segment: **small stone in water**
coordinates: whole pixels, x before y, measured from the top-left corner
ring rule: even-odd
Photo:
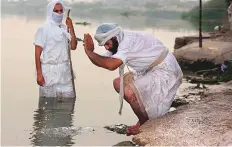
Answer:
[[[108,130],[115,132],[119,134],[126,134],[126,130],[128,126],[124,124],[115,124],[117,125],[107,126],[103,127],[106,128]]]
[[[135,146],[135,144],[133,142],[129,141],[124,141],[120,142],[112,146]]]
[[[175,111],[177,109],[175,107],[171,107],[169,110],[169,112]]]

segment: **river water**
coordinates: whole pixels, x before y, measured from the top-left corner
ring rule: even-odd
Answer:
[[[44,145],[71,145],[80,146],[84,145],[109,146],[125,140],[131,140],[131,137],[116,134],[108,131],[103,128],[106,125],[110,125],[122,123],[129,125],[135,124],[137,120],[128,104],[125,101],[122,116],[118,115],[119,104],[118,95],[113,88],[112,82],[114,78],[118,76],[118,70],[111,72],[97,67],[92,64],[84,53],[83,47],[80,41],[76,50],[72,52],[73,67],[76,77],[75,81],[77,97],[76,101],[67,100],[63,104],[53,100],[40,100],[38,97],[38,87],[36,83],[35,65],[34,58],[34,48],[33,43],[34,35],[37,29],[44,21],[42,18],[28,18],[27,16],[11,15],[6,15],[1,18],[2,29],[1,38],[2,43],[1,56],[2,61],[1,82],[1,121],[1,137],[2,145],[22,146],[35,145],[41,146]],[[152,27],[140,24],[144,26],[133,28],[133,30],[151,33],[161,40],[173,51],[175,37],[196,34],[196,30],[192,29],[186,29],[179,27],[172,29],[168,29],[164,27],[168,21],[164,21],[157,26]],[[88,26],[75,25],[75,32],[78,37],[83,38],[83,34],[88,32],[93,35],[99,22],[89,20],[92,24]],[[106,51],[102,48],[98,47],[96,43],[96,52],[101,54]],[[82,21],[86,21],[86,19],[73,17],[73,22]],[[128,21],[122,24],[126,29],[130,29],[130,25],[126,24],[132,21]],[[132,20],[137,24],[136,20]]]

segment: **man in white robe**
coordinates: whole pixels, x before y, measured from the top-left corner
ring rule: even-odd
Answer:
[[[35,35],[34,43],[35,47],[35,57],[37,76],[37,82],[40,87],[40,91],[39,93],[40,97],[56,97],[71,98],[75,98],[74,87],[72,83],[72,77],[71,73],[70,64],[68,41],[70,41],[70,45],[72,50],[76,50],[77,44],[76,37],[72,21],[69,17],[66,20],[66,25],[62,23],[64,15],[65,8],[62,0],[52,0],[47,6],[47,19],[45,23],[38,29]],[[67,33],[69,29],[70,33]]]
[[[138,32],[122,30],[118,25],[105,23],[99,26],[94,37],[98,42],[100,46],[104,46],[107,51],[105,55],[101,56],[94,52],[94,44],[92,38],[89,34],[85,34],[84,39],[84,45],[85,51],[90,60],[97,66],[110,70],[114,70],[118,68],[122,71],[125,66],[129,66],[132,70],[129,69],[130,73],[133,73],[133,79],[131,83],[128,83],[125,75],[123,80],[116,78],[113,83],[115,90],[120,93],[129,104],[139,120],[135,126],[128,127],[127,132],[128,135],[134,135],[139,133],[139,127],[149,119],[154,119],[167,113],[169,110],[178,89],[182,82],[183,73],[178,63],[172,53],[165,47],[163,43],[152,35]],[[124,81],[124,85],[120,83]],[[120,75],[122,78],[122,72]]]

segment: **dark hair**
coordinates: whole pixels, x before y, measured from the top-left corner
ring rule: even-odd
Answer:
[[[112,40],[112,46],[113,47],[109,48],[110,53],[111,51],[113,55],[117,53],[119,44],[117,39],[113,37],[114,38],[109,39]]]

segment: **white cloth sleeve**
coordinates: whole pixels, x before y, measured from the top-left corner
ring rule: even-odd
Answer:
[[[34,43],[32,44],[37,45],[41,47],[44,48],[46,39],[46,35],[44,30],[42,27],[38,29],[35,35],[34,42]]]
[[[116,58],[122,60],[122,61],[125,65],[127,62],[127,58],[129,57],[127,57],[129,52],[130,52],[133,47],[133,41],[132,43],[131,38],[125,38],[123,42],[120,44],[119,44],[117,53],[112,56],[112,58]]]
[[[69,31],[68,33],[68,29],[67,25],[64,25],[62,26],[64,30],[63,29],[64,34],[69,41],[71,41],[72,37],[70,33]]]
[[[126,64],[127,60],[126,61],[127,57],[126,59],[126,53],[121,51],[118,51],[117,53],[112,56],[112,58],[114,58],[122,60],[123,64]]]

